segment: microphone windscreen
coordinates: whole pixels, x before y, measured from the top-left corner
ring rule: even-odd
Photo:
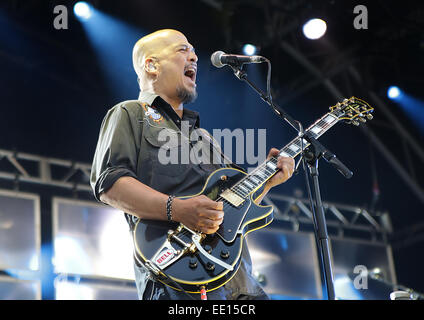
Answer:
[[[211,61],[212,65],[213,65],[218,68],[222,68],[224,65],[221,61],[221,56],[226,53],[222,52],[224,51],[215,51],[211,56]]]

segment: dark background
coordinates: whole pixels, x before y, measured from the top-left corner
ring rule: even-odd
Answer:
[[[399,105],[387,99],[386,92],[389,85],[396,84],[417,99],[423,99],[424,25],[424,5],[416,1],[251,1],[191,1],[187,0],[175,1],[91,1],[103,15],[102,25],[92,26],[75,18],[72,9],[75,1],[2,1],[0,8],[0,149],[4,149],[91,163],[101,122],[107,110],[120,101],[138,98],[138,88],[131,60],[131,48],[139,38],[157,29],[172,28],[182,31],[194,46],[199,57],[198,87],[199,99],[188,107],[201,112],[201,125],[209,130],[222,128],[267,129],[267,150],[272,147],[281,148],[296,135],[292,128],[280,121],[255,93],[234,77],[228,68],[219,70],[210,65],[209,56],[216,50],[240,54],[243,43],[252,43],[261,48],[259,54],[272,60],[272,88],[275,102],[307,127],[338,102],[323,85],[321,80],[330,80],[348,97],[354,95],[371,103],[369,93],[374,90],[388,106],[396,118],[423,147],[423,129]],[[420,291],[424,291],[423,235],[410,239],[412,233],[420,231],[424,222],[422,204],[364,133],[356,127],[339,124],[320,140],[354,171],[354,177],[348,181],[323,161],[320,166],[322,196],[324,200],[366,207],[372,212],[389,212],[394,231],[389,237],[393,247],[398,282]],[[374,120],[367,124],[403,165],[408,161],[417,181],[422,184],[422,164],[413,156],[408,160],[399,134],[376,107]],[[314,16],[327,20],[328,30],[324,38],[316,41],[307,40],[302,33],[302,24]],[[282,42],[288,43],[310,61],[321,73],[320,80],[280,47]],[[353,26],[353,8],[359,4],[368,6],[369,30],[356,30]],[[68,7],[69,29],[55,30],[53,8],[59,3]],[[272,192],[293,195],[295,189],[304,190],[304,175],[300,174]],[[247,69],[250,78],[265,88],[266,65],[250,65]],[[352,66],[361,74],[362,80],[356,83],[347,71]],[[378,186],[379,196],[373,193],[373,186]],[[424,110],[417,109],[417,118]]]

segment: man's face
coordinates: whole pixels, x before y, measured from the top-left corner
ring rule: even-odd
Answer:
[[[181,103],[188,103],[193,101],[197,97],[196,86],[197,62],[198,59],[191,44],[189,43],[184,35],[180,33],[170,33],[167,44],[159,55],[158,67],[159,69],[156,85],[161,92],[172,99],[181,101]]]

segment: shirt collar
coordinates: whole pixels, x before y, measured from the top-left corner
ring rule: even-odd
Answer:
[[[140,92],[138,100],[142,102],[146,103],[150,106],[153,106],[164,112],[180,127],[179,123],[181,122],[179,117],[171,105],[169,104],[162,98],[158,95],[153,93],[147,92]],[[188,120],[193,127],[197,129],[200,125],[199,113],[195,111],[188,109],[184,107],[183,112],[183,116],[182,120]]]

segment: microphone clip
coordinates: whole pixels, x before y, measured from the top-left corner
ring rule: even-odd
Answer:
[[[243,63],[237,63],[237,66],[230,65],[230,66],[233,71],[235,76],[240,80],[246,80],[247,78],[247,74],[243,69]]]

